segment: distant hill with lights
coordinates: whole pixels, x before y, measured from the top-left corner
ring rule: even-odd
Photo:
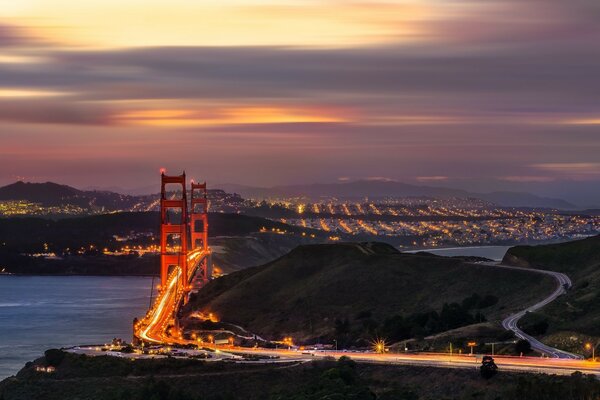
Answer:
[[[77,274],[122,275],[155,274],[159,267],[158,256],[150,254],[143,257],[134,254],[108,257],[103,254],[105,248],[113,250],[127,246],[144,248],[157,243],[160,216],[157,212],[126,212],[53,220],[38,218],[0,218],[0,271],[30,274]],[[209,213],[211,245],[214,249],[215,263],[226,272],[270,261],[284,254],[299,244],[321,241],[326,237],[323,232],[289,225],[279,222],[239,214]]]
[[[41,183],[32,183],[20,181],[0,188],[0,200],[23,200],[35,203],[39,203],[43,206],[63,207],[68,205],[80,208],[81,212],[103,210],[109,211],[127,209],[132,207],[140,200],[135,196],[130,196],[112,192],[104,191],[83,191],[72,187],[51,182]]]
[[[442,330],[445,324],[453,324],[452,318],[459,320],[459,324],[477,323],[476,308],[444,306],[453,303],[464,305],[467,297],[497,299],[482,310],[488,320],[495,320],[510,310],[540,299],[552,291],[553,281],[549,278],[526,272],[498,269],[476,264],[466,264],[465,260],[421,254],[401,253],[385,243],[343,243],[301,246],[271,263],[237,272],[216,279],[191,298],[184,315],[197,311],[215,313],[224,321],[242,326],[252,332],[271,339],[289,336],[302,340],[324,338],[341,340],[344,335],[369,337],[394,330],[406,329],[410,332],[390,332],[399,337],[420,333],[415,330],[422,321],[421,334],[426,333],[432,323]]]
[[[106,190],[82,190],[66,185],[51,182],[39,183],[33,183],[20,181],[0,188],[0,202],[5,203],[4,206],[0,206],[0,217],[15,216],[48,216],[57,218],[125,211],[157,211],[160,185],[155,187],[156,193],[144,195],[129,195]],[[208,196],[213,211],[236,212],[243,201],[239,195],[227,193],[219,189],[208,189]]]

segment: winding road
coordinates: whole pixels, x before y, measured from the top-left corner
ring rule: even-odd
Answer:
[[[532,348],[544,354],[555,358],[576,359],[581,359],[584,357],[548,346],[531,336],[522,331],[517,325],[518,321],[529,312],[535,311],[550,303],[563,294],[572,286],[572,282],[566,274],[553,271],[505,265],[489,262],[491,263],[481,263],[476,265],[486,265],[499,268],[511,269],[543,274],[552,276],[557,282],[557,286],[554,292],[549,296],[537,303],[523,310],[509,316],[502,321],[502,325],[504,329],[513,331],[516,337],[529,341]]]

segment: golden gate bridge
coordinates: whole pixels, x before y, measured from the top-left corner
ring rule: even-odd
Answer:
[[[212,278],[212,266],[211,251],[208,245],[208,204],[206,183],[190,183],[190,199],[188,207],[186,174],[169,176],[161,169],[160,226],[160,283],[158,295],[145,316],[139,320],[135,319],[133,332],[134,342],[163,343],[186,343],[182,336],[177,314],[180,307],[188,301],[190,293],[203,287]],[[167,192],[167,185],[175,186],[175,190]]]

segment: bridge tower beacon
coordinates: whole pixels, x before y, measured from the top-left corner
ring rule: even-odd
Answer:
[[[161,193],[160,204],[161,226],[160,232],[161,270],[161,288],[164,289],[168,279],[169,267],[178,265],[181,269],[181,283],[186,287],[188,280],[188,264],[187,260],[188,246],[188,223],[186,179],[184,171],[182,175],[172,176],[166,176],[164,170],[161,170]],[[166,184],[181,185],[181,197],[176,199],[171,199],[167,198]],[[179,243],[175,251],[168,248],[169,237],[173,238],[178,237]],[[169,219],[169,210],[178,211],[180,219],[173,224]]]

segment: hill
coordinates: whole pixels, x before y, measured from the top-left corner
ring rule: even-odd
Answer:
[[[158,256],[152,255],[141,257],[131,255],[120,257],[103,255],[103,248],[113,250],[128,247],[157,245],[160,216],[157,212],[126,212],[55,220],[36,218],[10,218],[0,219],[0,271],[31,274],[99,274],[120,275],[155,274],[158,270]],[[209,213],[211,245],[215,246],[215,264],[227,272],[269,261],[284,254],[299,244],[323,240],[323,232],[296,227],[265,219],[237,214]],[[25,256],[34,253],[55,253],[58,257],[47,258]]]
[[[89,212],[101,210],[115,210],[128,209],[134,206],[139,200],[137,197],[124,195],[112,192],[104,191],[84,191],[76,189],[72,187],[51,182],[41,183],[32,183],[20,181],[0,188],[0,200],[24,200],[40,204],[46,207],[53,206],[59,207],[69,205],[78,207]]]
[[[401,253],[388,245],[380,243],[344,243],[300,246],[284,256],[266,265],[251,268],[216,279],[192,297],[184,313],[188,315],[197,310],[216,313],[222,320],[243,326],[250,331],[268,338],[279,338],[287,334],[301,340],[310,340],[318,337],[342,340],[342,335],[349,342],[379,334],[398,340],[414,336],[422,336],[476,322],[485,318],[494,320],[525,303],[536,301],[551,292],[554,285],[551,279],[526,272],[495,269],[481,265],[467,264],[461,259]]]
[[[557,244],[533,246],[517,246],[508,250],[503,262],[509,264],[564,272],[570,277],[573,283],[572,289],[536,314],[529,315],[523,320],[524,328],[543,327],[533,333],[544,334],[553,334],[558,338],[560,332],[573,332],[579,334],[576,346],[582,346],[581,340],[591,340],[580,335],[591,335],[600,340],[600,235],[580,240]]]
[[[395,181],[375,180],[359,180],[350,182],[334,183],[323,183],[300,185],[278,186],[267,188],[261,188],[238,185],[226,184],[219,186],[224,190],[238,193],[245,197],[252,198],[258,198],[302,196],[317,200],[324,197],[333,197],[344,199],[391,197],[414,197],[449,198],[476,198],[488,201],[505,207],[528,207],[572,209],[577,207],[565,200],[542,197],[522,192],[506,192],[476,193],[463,190],[450,188],[415,185]]]

